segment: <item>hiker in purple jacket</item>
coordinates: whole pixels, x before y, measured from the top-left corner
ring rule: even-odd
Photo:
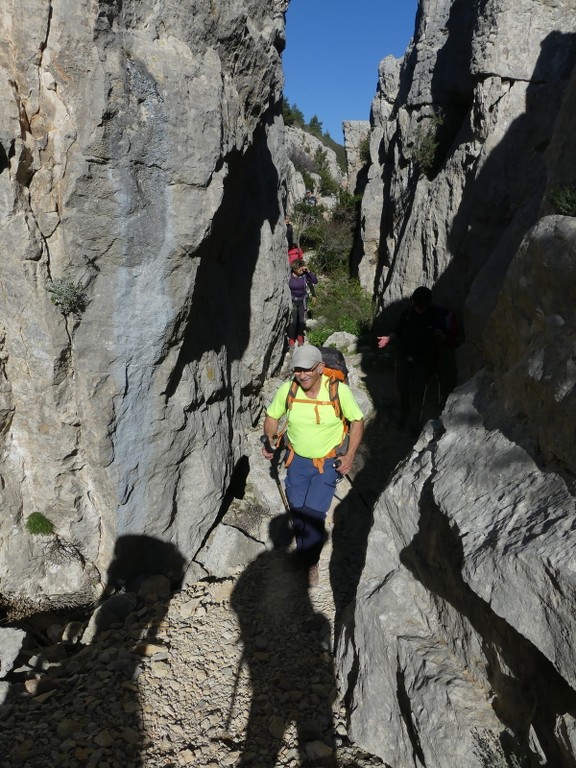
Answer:
[[[307,310],[307,302],[309,290],[314,295],[314,285],[318,284],[318,279],[315,273],[309,271],[304,261],[298,260],[291,265],[291,275],[289,280],[289,284],[292,300],[292,309],[288,331],[288,338],[290,347],[294,347],[296,341],[301,346],[304,342],[305,325]]]

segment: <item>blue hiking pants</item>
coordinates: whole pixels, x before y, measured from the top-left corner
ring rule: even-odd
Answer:
[[[308,566],[318,562],[325,538],[325,518],[333,498],[339,473],[332,466],[334,459],[325,460],[323,473],[319,472],[310,459],[295,454],[288,468],[285,483],[287,497],[290,504],[294,534],[297,548]]]

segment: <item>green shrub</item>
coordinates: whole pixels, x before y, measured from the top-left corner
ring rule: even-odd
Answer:
[[[414,159],[422,171],[427,174],[430,173],[433,167],[437,149],[438,147],[438,143],[433,133],[429,132],[425,134],[420,134],[418,143],[414,155]]]
[[[443,115],[439,114],[435,115],[427,119],[425,127],[420,127],[415,147],[413,151],[412,158],[423,173],[429,176],[433,173],[436,165],[439,145],[439,133],[444,123]]]
[[[370,134],[368,133],[361,141],[359,147],[359,153],[361,161],[364,166],[369,165],[371,161],[370,144]]]
[[[349,272],[350,257],[353,247],[356,230],[358,225],[360,198],[352,195],[342,190],[339,194],[337,203],[327,218],[321,216],[310,223],[308,227],[301,229],[301,243],[303,248],[314,250],[313,265],[316,271],[329,274],[343,274],[347,276]]]
[[[311,206],[303,201],[295,205],[291,218],[295,232],[298,233],[296,239],[298,244],[309,249],[314,247],[310,242],[308,232],[312,229],[322,220],[324,209],[321,205]]]
[[[286,125],[304,128],[305,124],[305,119],[303,114],[296,104],[291,105],[287,99],[283,99],[282,108],[284,121]]]
[[[309,132],[314,136],[322,140],[323,132],[323,127],[321,122],[317,116],[313,115],[309,122],[308,127]]]
[[[307,332],[308,341],[313,344],[321,346],[330,335],[335,332],[347,332],[359,337],[370,330],[373,317],[373,309],[371,297],[362,288],[358,280],[349,278],[346,274],[337,274],[326,278],[319,283],[316,290],[316,299],[312,307],[314,316],[323,318],[321,324]]]
[[[63,315],[76,314],[80,314],[85,308],[86,298],[79,285],[74,284],[70,278],[59,278],[48,281],[46,288],[51,295],[51,300],[54,305],[58,307]]]
[[[576,185],[564,185],[564,186],[553,188],[546,196],[546,200],[552,208],[554,213],[561,215],[576,217]]]
[[[329,167],[326,150],[318,148],[314,155],[314,159],[320,179],[320,185],[319,190],[321,194],[325,196],[332,195],[337,195],[340,188],[338,183],[331,174]]]
[[[305,170],[301,170],[300,172],[302,176],[303,181],[307,190],[314,191],[315,183],[313,178],[310,173]]]
[[[27,519],[25,524],[28,531],[34,535],[51,535],[54,531],[54,524],[40,512],[33,512]]]
[[[323,137],[323,143],[335,152],[337,162],[341,170],[345,173],[347,166],[346,150],[343,144],[339,143],[332,138],[329,133],[325,133]]]

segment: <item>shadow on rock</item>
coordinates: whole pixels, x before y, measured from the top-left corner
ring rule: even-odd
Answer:
[[[461,532],[443,513],[434,500],[433,483],[428,479],[423,487],[419,503],[419,528],[412,541],[400,553],[400,561],[430,593],[453,606],[459,614],[467,620],[482,639],[482,647],[486,660],[486,669],[492,695],[492,707],[504,726],[497,745],[497,754],[505,755],[510,765],[528,766],[541,765],[564,767],[574,764],[566,755],[559,737],[558,724],[566,713],[573,717],[576,705],[576,694],[541,651],[503,618],[495,614],[490,604],[476,594],[466,582],[463,575],[464,553]]]
[[[361,469],[342,481],[341,486],[348,491],[334,511],[334,526],[332,534],[333,550],[330,565],[330,575],[336,611],[336,646],[349,611],[353,610],[358,585],[365,563],[368,539],[374,517],[374,507],[400,462],[408,457],[417,437],[397,426],[398,414],[393,357],[372,349],[363,354],[362,367],[365,373],[364,384],[376,409],[366,426],[360,452]],[[439,409],[431,386],[423,407],[423,423],[431,418],[437,418]]]
[[[22,652],[20,665],[9,675],[10,693],[2,708],[3,726],[0,735],[0,750],[3,768],[45,768],[49,766],[118,766],[136,768],[142,765],[141,750],[146,745],[147,735],[142,731],[138,690],[138,677],[143,665],[149,661],[161,663],[168,651],[154,642],[158,628],[166,614],[173,589],[181,585],[185,564],[184,558],[173,545],[145,536],[133,535],[120,538],[116,544],[114,558],[109,567],[105,598],[88,619],[63,622],[63,616],[44,617],[40,624],[31,616],[19,623],[35,640],[34,646]]]

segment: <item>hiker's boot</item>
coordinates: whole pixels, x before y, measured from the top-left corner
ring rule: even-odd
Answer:
[[[288,341],[290,349],[293,349],[295,345],[295,340],[290,338]]]
[[[304,343],[304,336],[302,335],[298,335],[296,340],[299,346],[302,346]]]

